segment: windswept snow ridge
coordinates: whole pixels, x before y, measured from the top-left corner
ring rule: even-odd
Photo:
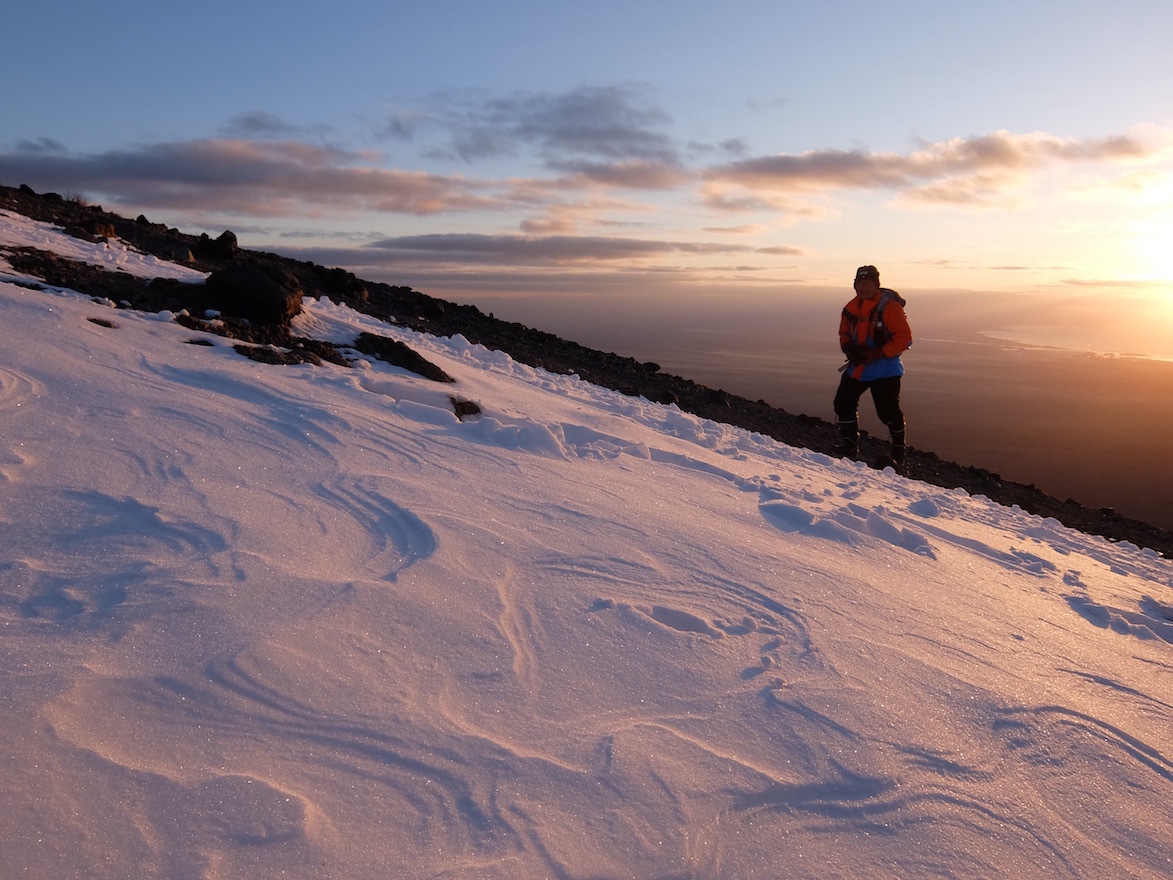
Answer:
[[[1153,552],[1080,534],[1017,510],[778,444],[770,439],[516,363],[464,340],[419,336],[327,302],[307,301],[296,332],[345,345],[366,329],[406,342],[457,380],[445,387],[373,360],[348,368],[263,366],[160,316],[117,310],[79,295],[31,290],[0,278],[0,321],[13,332],[0,352],[0,670],[5,773],[0,777],[0,844],[5,876],[592,878],[649,877],[1169,877],[1173,861],[1173,566]],[[49,234],[4,216],[0,243]],[[458,420],[450,395],[478,403],[481,416]]]
[[[36,221],[14,212],[0,209],[0,226],[3,230],[0,248],[29,247],[52,252],[71,260],[97,266],[109,271],[122,271],[137,277],[150,278],[163,278],[195,283],[205,280],[207,274],[145,254],[140,253],[115,237],[101,242],[89,242],[70,235],[58,227]],[[0,271],[11,268],[0,258]]]

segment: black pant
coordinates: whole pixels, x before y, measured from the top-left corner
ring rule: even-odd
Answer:
[[[834,400],[834,411],[840,424],[858,422],[858,410],[859,402],[864,393],[870,389],[878,417],[889,429],[894,439],[899,434],[902,440],[905,424],[905,420],[900,404],[901,377],[897,376],[868,381],[857,380],[844,373]]]

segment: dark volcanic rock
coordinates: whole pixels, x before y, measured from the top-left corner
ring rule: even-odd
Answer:
[[[268,262],[247,262],[233,265],[211,273],[205,284],[206,300],[212,308],[227,314],[261,324],[287,324],[300,310],[304,291],[298,278],[290,271],[279,264]]]
[[[363,332],[359,337],[354,346],[356,350],[438,382],[452,383],[456,381],[437,366],[428,361],[404,343],[385,337]]]
[[[223,261],[231,260],[238,254],[238,243],[235,234],[230,231],[225,231],[214,240],[205,235],[201,236],[197,248],[200,253],[211,259]]]

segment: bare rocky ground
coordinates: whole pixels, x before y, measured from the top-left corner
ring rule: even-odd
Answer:
[[[768,435],[790,445],[833,455],[837,433],[834,425],[816,417],[795,414],[662,372],[657,365],[587,348],[554,335],[486,315],[477,308],[436,299],[406,287],[363,281],[347,271],[238,248],[232,232],[214,238],[189,235],[142,217],[129,220],[77,199],[0,185],[0,207],[58,225],[75,236],[92,240],[113,235],[143,252],[212,273],[205,286],[142,279],[73,262],[34,249],[18,249],[5,255],[17,270],[53,286],[66,287],[137,310],[184,312],[177,320],[195,329],[236,338],[240,354],[276,364],[327,361],[347,365],[347,358],[328,344],[291,336],[289,322],[304,295],[329,298],[401,326],[444,337],[460,333],[470,341],[505,352],[519,362],[558,373],[575,374],[592,383],[659,402],[676,404],[686,412]],[[1121,516],[1110,509],[1088,509],[1072,499],[1059,500],[1030,485],[1011,482],[979,466],[944,461],[930,451],[910,447],[906,469],[909,477],[947,489],[958,488],[1059,521],[1074,529],[1155,550],[1173,558],[1173,532]],[[391,340],[366,335],[356,346],[366,354],[395,362],[442,382],[447,379],[419,356]],[[868,460],[880,460],[887,443],[864,435],[861,452]],[[224,320],[213,325],[201,318],[209,308],[220,312]]]

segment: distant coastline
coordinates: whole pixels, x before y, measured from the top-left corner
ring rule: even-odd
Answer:
[[[938,296],[914,300],[909,312],[917,339],[908,355],[904,395],[911,444],[953,461],[970,462],[1016,481],[1031,483],[1057,498],[1071,498],[1091,508],[1108,508],[1173,531],[1173,468],[1173,416],[1167,397],[1173,386],[1173,357],[1162,356],[1156,346],[1140,354],[1082,350],[1079,346],[1096,335],[1085,328],[1014,325],[984,329],[971,302],[965,310]],[[788,301],[781,296],[764,301],[709,305],[681,304],[672,312],[653,316],[636,306],[605,298],[589,305],[541,298],[480,297],[466,300],[532,326],[540,326],[595,348],[658,363],[665,371],[793,412],[829,419],[839,357],[833,338],[841,291],[814,291]],[[865,430],[882,431],[866,398],[860,415]],[[1114,344],[1128,335],[1126,328],[1099,334],[1100,342]],[[1046,345],[1046,341],[1068,341],[1068,346]]]
[[[1076,352],[1106,358],[1129,358],[1173,362],[1173,352],[1140,351],[1130,349],[1126,343],[1120,345],[1114,350],[1105,346],[1101,340],[1090,341],[1082,345],[1063,338],[1061,334],[1035,326],[980,331],[982,335],[995,342],[1006,343],[1027,348]]]
[[[1115,357],[1045,348],[974,346],[920,340],[906,358],[907,370],[903,394],[911,444],[934,452],[948,460],[970,462],[1013,480],[1033,483],[1056,498],[1072,498],[1089,507],[1110,509],[1173,530],[1173,470],[1168,466],[1173,449],[1173,412],[1168,404],[1169,389],[1173,389],[1173,361],[1139,357]],[[665,369],[789,411],[830,418],[830,401],[834,388],[833,371],[814,357],[743,355],[681,352],[663,358]],[[883,434],[867,399],[860,410],[864,428]]]

